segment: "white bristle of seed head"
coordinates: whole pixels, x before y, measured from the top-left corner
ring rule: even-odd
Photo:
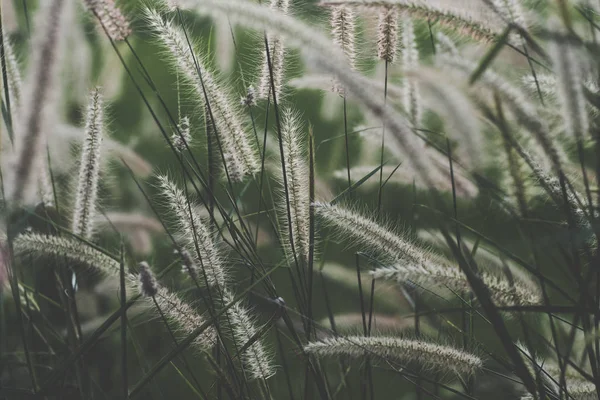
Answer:
[[[458,375],[471,375],[483,368],[483,360],[475,355],[452,347],[432,343],[421,340],[416,340],[382,336],[378,337],[348,336],[328,338],[317,342],[310,342],[303,348],[307,353],[319,356],[347,356],[361,359],[368,355],[375,356],[375,358],[394,363],[415,363],[426,369],[430,369],[439,372],[451,371]]]
[[[132,31],[128,20],[119,8],[115,3],[115,0],[84,0],[85,5],[94,13],[112,40],[117,41],[121,41],[126,39],[130,35]]]
[[[334,228],[337,234],[351,242],[355,242],[359,246],[365,251],[377,254],[392,260],[406,260],[412,263],[421,264],[425,260],[426,252],[407,240],[397,234],[387,226],[378,223],[373,220],[358,213],[336,205],[332,205],[324,203],[313,203],[316,214],[320,220],[328,226]]]
[[[17,255],[24,254],[29,254],[33,256],[58,256],[65,257],[68,261],[80,263],[86,266],[113,276],[118,276],[120,268],[120,263],[102,252],[78,240],[70,238],[32,233],[26,233],[20,235],[15,238],[14,243],[15,252]]]
[[[376,268],[371,274],[376,279],[394,280],[398,282],[415,284],[426,290],[434,290],[438,288],[447,288],[456,293],[470,293],[471,289],[468,280],[458,266],[449,265],[437,257],[431,257],[418,264],[407,262],[398,263],[397,266]],[[480,272],[480,277],[490,292],[491,297],[498,306],[527,306],[541,304],[541,295],[539,291],[532,283],[518,280],[511,283],[508,279],[486,272]]]
[[[199,56],[191,47],[185,34],[169,20],[165,20],[156,10],[145,9],[146,20],[158,39],[169,52],[175,65],[183,74],[192,87],[199,101],[203,104],[210,104],[212,120],[210,122],[216,126],[229,176],[233,181],[241,181],[245,176],[255,174],[260,168],[259,159],[255,149],[250,142],[243,124],[243,115],[237,102],[231,101],[230,96],[212,73],[206,66],[204,58]]]
[[[260,379],[267,379],[275,374],[275,368],[272,354],[268,350],[263,342],[262,338],[255,338],[258,332],[256,324],[250,314],[248,309],[238,301],[230,307],[227,311],[234,339],[239,347],[246,346],[252,339],[253,341],[242,354],[242,361],[247,374],[251,380]],[[235,300],[233,294],[228,290],[223,291],[223,302],[227,305]]]
[[[281,230],[281,235],[289,260],[294,260],[292,253],[292,246],[300,265],[308,266],[310,226],[310,191],[309,172],[306,148],[306,137],[301,119],[298,113],[288,109],[283,112],[281,135],[282,139],[286,181],[287,186],[281,188],[278,202],[282,221]],[[289,216],[288,213],[288,200],[289,202]],[[281,181],[283,186],[283,178]],[[285,193],[287,190],[287,198]]]
[[[334,45],[338,47],[343,53],[349,66],[352,70],[356,70],[356,50],[355,46],[356,32],[356,14],[352,8],[344,6],[336,6],[331,8],[330,23],[332,36]],[[346,94],[344,88],[335,78],[331,89],[342,96]]]
[[[398,44],[398,12],[396,8],[392,7],[384,7],[379,11],[377,33],[378,57],[379,59],[384,60],[390,63],[394,62],[397,54]]]
[[[103,101],[100,91],[97,87],[91,93],[86,116],[85,136],[80,159],[79,173],[76,190],[76,196],[72,220],[72,231],[76,234],[88,239],[92,236],[97,204],[97,198],[98,186],[101,162],[101,149],[103,137]]]
[[[420,126],[423,111],[422,108],[422,101],[418,82],[415,81],[404,75],[403,86],[404,95],[403,102],[404,109],[414,127]],[[402,69],[405,71],[415,69],[419,66],[419,53],[416,40],[413,22],[409,19],[404,17],[402,32]]]
[[[165,176],[158,176],[159,184],[162,194],[166,200],[170,210],[176,218],[176,225],[180,233],[181,245],[193,256],[193,264],[197,269],[195,272],[201,283],[206,281],[209,286],[225,287],[226,281],[226,274],[223,260],[221,256],[220,252],[215,243],[213,235],[210,230],[202,220],[195,207],[188,199],[183,191],[179,188]]]
[[[285,62],[286,52],[284,40],[281,36],[273,34],[267,34],[267,40],[269,52],[267,53],[266,48],[263,48],[263,60],[261,64],[261,69],[258,86],[257,98],[265,99],[271,94],[273,86],[275,90],[275,97],[279,99],[282,91],[285,75]],[[289,8],[289,0],[271,0],[270,5],[270,9],[275,10],[287,15]]]
[[[441,32],[437,32],[436,35],[437,46],[436,51],[443,53],[448,53],[454,56],[458,56],[458,50],[454,41],[448,36]]]

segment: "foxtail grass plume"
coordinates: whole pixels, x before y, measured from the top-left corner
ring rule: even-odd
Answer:
[[[377,268],[370,274],[377,279],[395,280],[400,283],[411,283],[426,290],[434,290],[438,288],[447,288],[458,295],[472,292],[469,283],[465,275],[457,266],[449,265],[437,257],[430,256],[419,264],[407,263],[402,262],[394,266]],[[537,305],[541,303],[541,294],[533,283],[517,280],[512,283],[506,279],[482,270],[479,275],[490,292],[491,297],[498,306],[524,306]]]
[[[193,272],[200,278],[200,282],[204,282],[204,277],[206,277],[206,283],[210,286],[216,286],[221,289],[225,287],[226,281],[226,274],[223,260],[216,245],[212,234],[197,212],[195,206],[189,202],[184,192],[181,190],[165,176],[158,176],[159,185],[162,194],[167,201],[168,206],[176,218],[176,225],[179,231],[180,240],[185,249],[193,256],[193,264],[198,270]]]
[[[91,93],[87,111],[84,143],[82,149],[76,191],[77,190],[72,221],[72,232],[87,239],[91,237],[93,231],[93,227],[96,210],[97,195],[101,156],[101,148],[103,137],[103,101],[100,91],[97,87]]]
[[[396,56],[398,44],[398,10],[392,7],[384,7],[379,11],[377,33],[378,57],[380,59],[390,63],[394,62]]]
[[[62,60],[65,43],[64,29],[68,24],[73,7],[72,0],[56,0],[41,3],[40,9],[37,13],[36,21],[31,43],[32,54],[23,88],[23,98],[21,104],[25,104],[14,123],[14,143],[15,153],[6,184],[6,199],[12,204],[29,203],[35,201],[36,189],[38,178],[37,173],[45,162],[44,150],[49,127],[53,126],[52,120],[56,111],[52,109],[57,103],[56,95],[60,70],[58,61]]]
[[[206,320],[196,312],[195,308],[183,300],[177,295],[158,283],[154,277],[150,267],[145,261],[139,264],[140,271],[137,280],[129,281],[130,288],[142,295],[144,300],[148,306],[165,317],[176,326],[184,337],[193,334],[195,330],[206,323]],[[201,351],[209,351],[216,343],[216,329],[209,324],[193,341],[191,345],[195,348]],[[157,305],[160,310],[156,310]]]
[[[27,233],[19,235],[15,238],[14,243],[15,254],[22,255],[28,254],[36,257],[51,256],[58,256],[65,257],[68,261],[80,263],[109,275],[118,276],[120,268],[120,264],[116,260],[102,252],[76,239],[51,235],[46,235],[34,233]]]
[[[403,85],[404,94],[403,103],[404,109],[414,127],[420,126],[422,115],[422,101],[418,83],[405,75]],[[419,63],[419,54],[417,46],[413,23],[410,19],[406,18],[403,20],[402,39],[402,69],[405,71],[416,69]]]
[[[356,51],[355,47],[356,25],[356,16],[354,10],[345,6],[336,6],[331,8],[330,23],[333,42],[337,47],[341,49],[350,68],[354,70],[356,67]],[[341,95],[344,95],[344,87],[334,80],[333,87],[333,91]]]
[[[366,356],[371,355],[388,362],[405,364],[414,363],[426,370],[437,372],[444,372],[451,371],[458,375],[469,376],[480,370],[483,366],[483,360],[476,355],[448,346],[440,345],[420,340],[413,340],[394,337],[378,337],[349,336],[343,337],[328,338],[318,342],[312,342],[305,346],[305,352],[319,356],[345,356],[362,359]]]
[[[380,93],[373,91],[373,81],[364,77],[350,69],[342,51],[331,43],[331,39],[316,31],[310,26],[298,20],[251,2],[236,0],[188,0],[188,4],[193,5],[194,10],[204,15],[217,16],[226,14],[232,22],[263,31],[274,32],[286,37],[288,41],[301,49],[324,73],[335,77],[347,89],[353,94],[354,99],[372,113],[374,117],[380,120],[395,136],[400,147],[405,151],[406,159],[414,166],[414,170],[427,186],[432,188],[433,184],[427,164],[427,160],[422,155],[420,141],[414,134],[405,118],[391,107],[387,107]]]
[[[266,49],[263,50],[263,59],[259,82],[257,95],[259,99],[266,99],[271,92],[271,75],[273,82],[273,86],[275,89],[275,96],[279,100],[283,84],[285,69],[285,48],[284,39],[278,35],[272,34],[267,34],[267,41],[269,46],[270,68]],[[284,14],[288,13],[290,0],[271,0],[270,5],[270,9],[277,10]]]
[[[282,240],[286,245],[288,260],[293,261],[292,246],[296,256],[301,265],[308,265],[309,252],[310,220],[310,186],[305,143],[306,139],[303,132],[304,128],[299,114],[286,109],[283,114],[282,130],[281,134],[283,144],[285,169],[287,185],[281,189],[279,204],[280,212],[282,216],[281,233]],[[289,217],[287,202],[289,198]],[[287,190],[287,198],[285,192]]]
[[[171,139],[173,145],[177,151],[182,152],[186,150],[186,145],[191,147],[191,132],[189,119],[186,115],[180,119],[178,126],[178,132],[174,132]]]
[[[265,346],[261,338],[256,336],[259,332],[254,321],[245,307],[238,301],[229,308],[227,312],[231,326],[233,337],[237,344],[238,348],[248,346],[242,355],[242,360],[244,367],[249,379],[253,380],[258,379],[267,379],[271,377],[275,374],[275,368],[272,356]],[[223,301],[226,305],[231,303],[235,300],[233,294],[228,290],[223,291]],[[248,345],[252,339],[254,342]]]
[[[190,83],[196,94],[203,104],[209,105],[211,111],[208,122],[216,126],[225,163],[230,178],[235,181],[240,181],[247,175],[251,175],[260,169],[259,159],[255,149],[251,146],[242,122],[242,115],[236,103],[231,101],[228,95],[213,75],[206,67],[203,58],[198,56],[192,49],[184,33],[173,25],[171,21],[165,21],[156,10],[145,9],[146,19],[160,41],[170,53],[174,63]]]
[[[550,43],[549,53],[557,78],[558,98],[565,132],[579,141],[583,140],[589,133],[589,127],[588,112],[583,92],[584,81],[582,72],[581,57],[574,45],[569,41],[561,41],[555,40]]]
[[[333,228],[335,233],[354,242],[366,251],[381,255],[392,260],[405,260],[408,262],[419,265],[423,263],[425,259],[425,252],[395,233],[389,228],[374,221],[360,214],[339,206],[322,203],[315,203],[314,206],[316,214],[324,224]]]
[[[405,17],[429,21],[437,21],[440,25],[445,26],[463,35],[471,37],[478,41],[493,41],[502,31],[504,23],[484,2],[470,2],[458,0],[453,1],[441,0],[430,0],[426,1],[418,0],[321,0],[320,4],[325,6],[338,7],[342,6],[351,7],[372,8],[379,9],[383,7],[394,7]]]
[[[88,8],[92,11],[99,20],[112,40],[117,41],[125,40],[131,33],[130,25],[128,20],[117,6],[114,0],[84,0],[84,2]]]

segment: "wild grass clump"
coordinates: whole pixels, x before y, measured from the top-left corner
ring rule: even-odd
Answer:
[[[242,0],[83,0],[4,2],[0,15],[0,112],[0,398],[62,398],[339,399],[346,398],[588,399],[600,397],[600,271],[598,252],[600,154],[597,40],[600,34],[597,7],[585,1],[529,2],[518,0],[276,0],[261,2]]]

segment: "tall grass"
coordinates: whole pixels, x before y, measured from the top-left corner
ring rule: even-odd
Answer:
[[[600,266],[598,261],[600,158],[598,7],[587,1],[532,2],[521,0],[320,0],[157,0],[153,1],[57,0],[35,6],[26,0],[0,8],[2,74],[0,158],[0,399],[27,398],[373,399],[377,398],[458,399],[600,399]],[[84,65],[85,90],[64,75]],[[233,48],[234,58],[216,56]]]

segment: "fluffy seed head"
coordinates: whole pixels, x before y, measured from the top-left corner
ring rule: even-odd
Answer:
[[[440,24],[478,41],[493,41],[502,31],[505,24],[503,20],[482,2],[477,3],[460,1],[434,0],[421,1],[417,0],[321,0],[320,4],[333,7],[341,6],[379,9],[383,7],[394,7],[403,15],[410,18],[431,21],[436,21]]]
[[[214,242],[213,236],[209,229],[202,220],[194,205],[190,203],[183,191],[182,191],[165,176],[159,176],[158,178],[161,191],[171,211],[176,218],[176,225],[180,233],[180,239],[183,246],[193,258],[193,265],[197,267],[196,276],[200,277],[202,282],[206,274],[207,285],[211,286],[216,285],[221,288],[225,287],[226,275],[224,268],[223,261],[219,251]]]
[[[413,23],[410,19],[406,18],[403,20],[402,41],[402,67],[404,71],[412,70],[417,68],[419,63],[419,54],[417,46]],[[419,90],[418,83],[406,76],[405,75],[403,85],[404,95],[403,102],[405,112],[408,114],[413,126],[419,126],[422,116],[422,102]]]
[[[431,257],[420,264],[402,263],[392,267],[383,267],[375,269],[372,273],[373,278],[395,280],[401,283],[412,283],[427,290],[439,287],[445,287],[456,293],[469,293],[471,289],[466,277],[460,269],[453,265],[448,265],[442,261]],[[541,301],[540,291],[532,283],[516,280],[513,285],[506,279],[483,271],[479,274],[489,290],[493,300],[500,306],[515,306],[538,305]]]
[[[366,355],[373,355],[386,361],[396,363],[415,363],[425,369],[429,369],[439,372],[451,371],[459,375],[471,375],[483,367],[483,362],[481,358],[475,355],[447,346],[440,345],[419,340],[412,340],[393,337],[376,337],[349,336],[328,338],[318,342],[311,342],[303,348],[307,353],[319,356],[347,356],[360,359]]]
[[[527,23],[523,9],[521,4],[521,0],[492,0],[493,5],[502,18],[508,22],[515,24],[522,28],[527,28]]]
[[[126,39],[131,33],[131,29],[128,20],[117,6],[114,0],[84,0],[87,7],[94,13],[106,30],[111,39],[115,41],[120,41]]]
[[[395,60],[398,43],[398,13],[396,9],[392,7],[383,7],[379,13],[378,29],[377,34],[378,58],[391,63]]]
[[[260,337],[243,352],[242,361],[250,379],[267,379],[275,374],[275,369],[272,355],[266,348]],[[255,336],[258,332],[256,325],[247,309],[246,309],[240,302],[236,302],[227,312],[228,314],[234,339],[240,348],[246,345],[252,340],[256,340]],[[226,305],[234,301],[234,296],[226,289],[223,294],[223,300]]]
[[[32,233],[25,233],[15,238],[14,242],[15,254],[30,254],[34,256],[61,256],[72,262],[77,262],[112,276],[118,276],[120,268],[119,262],[90,246],[85,244],[78,240],[70,238]]]
[[[266,49],[263,50],[263,59],[261,72],[258,87],[258,98],[262,99],[266,99],[271,92],[271,77],[272,75],[273,85],[275,89],[275,95],[279,100],[283,84],[285,72],[285,58],[286,52],[283,38],[278,35],[268,34],[267,39],[269,46],[269,51],[268,56],[270,57],[271,67],[269,69],[269,61]],[[270,5],[270,9],[282,12],[284,15],[288,13],[289,5],[289,0],[271,0]]]
[[[524,93],[503,77],[488,68],[482,75],[479,80],[477,85],[482,86],[495,92],[500,96],[508,108],[514,115],[520,124],[524,126],[533,136],[542,148],[548,158],[551,162],[555,172],[559,173],[562,169],[562,165],[566,157],[560,150],[552,139],[547,124],[540,116],[536,108],[532,103],[528,101]],[[438,64],[444,68],[449,68],[462,73],[468,76],[476,70],[477,64],[459,57],[448,54],[438,54]]]
[[[211,72],[207,69],[203,58],[198,56],[191,48],[185,35],[181,30],[175,27],[171,21],[165,21],[157,11],[146,8],[145,12],[147,21],[159,40],[169,52],[174,63],[190,84],[202,103],[210,106],[212,117],[208,122],[216,126],[229,176],[233,181],[240,181],[247,175],[251,175],[260,169],[259,159],[255,150],[250,143],[242,122],[242,114],[238,104],[230,100],[229,95]]]
[[[374,116],[382,121],[397,138],[399,144],[407,155],[406,160],[412,163],[417,174],[429,188],[432,180],[425,159],[419,154],[422,146],[418,146],[415,142],[423,142],[416,138],[405,118],[391,107],[387,107],[381,95],[373,92],[373,81],[351,70],[344,60],[345,56],[342,51],[331,43],[331,39],[320,33],[307,24],[290,17],[261,6],[252,2],[236,0],[191,0],[195,10],[203,15],[218,16],[226,14],[231,21],[250,28],[262,30],[269,32],[276,32],[301,49],[311,58],[324,73],[335,77],[347,89],[353,94],[355,100],[372,112]]]
[[[158,286],[155,278],[152,272],[150,267],[147,262],[140,262],[139,265],[139,289],[143,296],[149,297],[153,297],[157,294],[158,290]]]
[[[421,264],[425,258],[425,253],[420,249],[408,241],[398,235],[387,227],[379,224],[373,220],[362,215],[336,205],[332,205],[324,203],[314,203],[315,211],[322,221],[336,230],[339,235],[344,238],[356,241],[359,245],[367,251],[372,252],[393,260],[405,260],[417,264]]]
[[[100,168],[101,148],[103,132],[103,104],[102,97],[97,87],[91,94],[86,117],[85,137],[82,149],[77,186],[77,191],[72,222],[72,229],[75,234],[81,235],[85,238],[91,238],[96,209],[97,193]]]
[[[159,285],[154,298],[161,310],[166,316],[170,320],[178,326],[184,337],[192,334],[195,330],[206,322],[204,318],[196,312],[195,308],[181,299],[178,295]],[[208,351],[216,344],[216,332],[213,326],[208,326],[200,335],[196,337],[192,343],[194,347],[202,351]],[[154,306],[152,298],[144,297],[150,306]]]
[[[354,10],[349,7],[343,6],[336,6],[331,8],[330,24],[332,29],[331,31],[333,39],[333,43],[339,48],[340,48],[345,56],[350,68],[354,70],[356,67],[356,51],[355,47],[356,25],[356,18]],[[345,92],[343,85],[341,85],[334,79],[332,90],[343,96]]]
[[[304,147],[305,137],[299,115],[290,110],[285,110],[283,114],[282,137],[287,187],[282,188],[280,195],[279,207],[283,216],[281,236],[288,252],[288,260],[294,260],[291,255],[292,245],[301,265],[308,265],[309,248],[310,220],[309,174],[305,146]],[[287,198],[289,200],[289,216],[287,209]],[[290,227],[292,233],[290,242]],[[286,200],[286,189],[288,193]]]

